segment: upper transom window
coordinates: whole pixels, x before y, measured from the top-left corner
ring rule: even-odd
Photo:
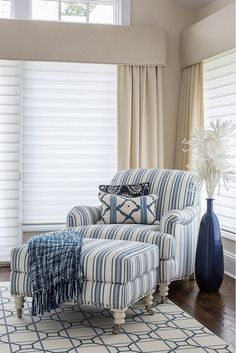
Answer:
[[[58,21],[68,22],[87,23],[114,24],[129,25],[130,9],[130,0],[0,0],[0,18],[30,19],[35,20]]]
[[[32,5],[32,19],[47,20],[52,20],[69,22],[90,23],[97,23],[118,24],[118,0],[108,1],[110,0],[96,1],[91,0],[87,1],[82,1],[72,0],[68,1],[48,0],[33,0]]]

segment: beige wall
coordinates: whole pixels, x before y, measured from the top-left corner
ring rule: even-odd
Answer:
[[[196,20],[199,21],[208,16],[219,10],[228,5],[231,3],[235,2],[235,0],[215,0],[215,1],[204,7],[203,7],[196,12]]]
[[[181,41],[181,62],[182,68],[206,59],[210,57],[231,49],[235,47],[235,3],[231,3],[191,26],[182,32]]]
[[[166,35],[166,66],[164,69],[164,90],[163,94],[164,100],[164,150],[165,168],[174,168],[174,158],[177,122],[177,116],[179,93],[181,69],[180,68],[180,32],[185,28],[189,26],[195,22],[195,11],[189,8],[185,7],[173,0],[132,0],[131,8],[132,16],[131,20],[133,25],[156,25],[164,28]]]

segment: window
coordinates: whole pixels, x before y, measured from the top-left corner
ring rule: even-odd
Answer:
[[[20,69],[18,63],[7,61],[0,61],[0,245],[0,261],[3,262],[8,261],[11,248],[19,243],[19,156],[20,148],[19,150],[20,112],[20,103],[19,99],[20,85]]]
[[[99,184],[110,181],[116,170],[116,66],[110,65],[28,62],[23,64],[23,125],[22,152],[23,208],[23,224],[64,223],[67,211],[73,206],[79,204],[98,205],[98,188]]]
[[[0,252],[0,262],[9,257],[11,247],[19,243],[19,225],[28,230],[60,227],[64,226],[67,212],[74,206],[80,204],[95,205],[99,204],[97,195],[99,183],[109,183],[116,170],[116,136],[117,132],[116,123],[116,65],[66,63],[38,62],[27,62],[21,63],[0,61],[0,160],[0,206],[1,210],[0,223],[0,241],[2,246]],[[22,178],[19,183],[19,174]]]
[[[11,8],[11,1],[9,0],[0,0],[0,18],[10,18]]]
[[[75,0],[69,1],[41,0],[34,0],[32,3],[32,19],[53,20],[69,22],[94,23],[114,24],[118,24],[118,0],[88,1],[79,1]]]
[[[220,118],[228,120],[232,120],[236,124],[236,51],[228,51],[205,61],[204,66],[204,98],[205,120],[205,126],[208,126],[211,120],[215,118]],[[224,186],[221,184],[220,195],[216,195],[215,206],[215,211],[219,217],[223,235],[227,237],[235,239],[236,233],[236,184],[230,184],[229,191],[225,190]],[[236,132],[235,135],[230,142],[231,148],[232,162],[236,162]]]
[[[115,24],[128,25],[130,24],[130,0],[0,0],[0,17],[9,18],[12,13],[12,18],[23,19],[58,21],[70,22],[87,23]]]

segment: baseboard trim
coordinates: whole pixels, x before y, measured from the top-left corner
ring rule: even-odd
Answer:
[[[236,279],[236,255],[232,254],[231,252],[225,251],[224,252],[224,262],[225,274],[235,279]]]

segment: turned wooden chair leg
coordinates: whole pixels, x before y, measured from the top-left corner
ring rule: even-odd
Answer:
[[[166,283],[159,285],[159,291],[161,298],[161,303],[165,303],[167,295],[168,295],[169,288],[167,283]]]
[[[193,272],[189,277],[190,280],[195,280],[196,279],[195,272]]]
[[[24,304],[25,300],[23,296],[14,296],[15,307],[17,311],[17,317],[20,318],[22,317],[22,309],[24,308]]]
[[[150,315],[154,315],[154,313],[152,309],[151,310],[153,303],[153,293],[149,293],[148,295],[143,298],[143,302],[147,311]]]
[[[128,309],[124,309],[122,310],[113,310],[114,323],[115,325],[113,329],[113,334],[119,334],[123,325],[125,322],[125,315],[126,317],[125,311]]]

